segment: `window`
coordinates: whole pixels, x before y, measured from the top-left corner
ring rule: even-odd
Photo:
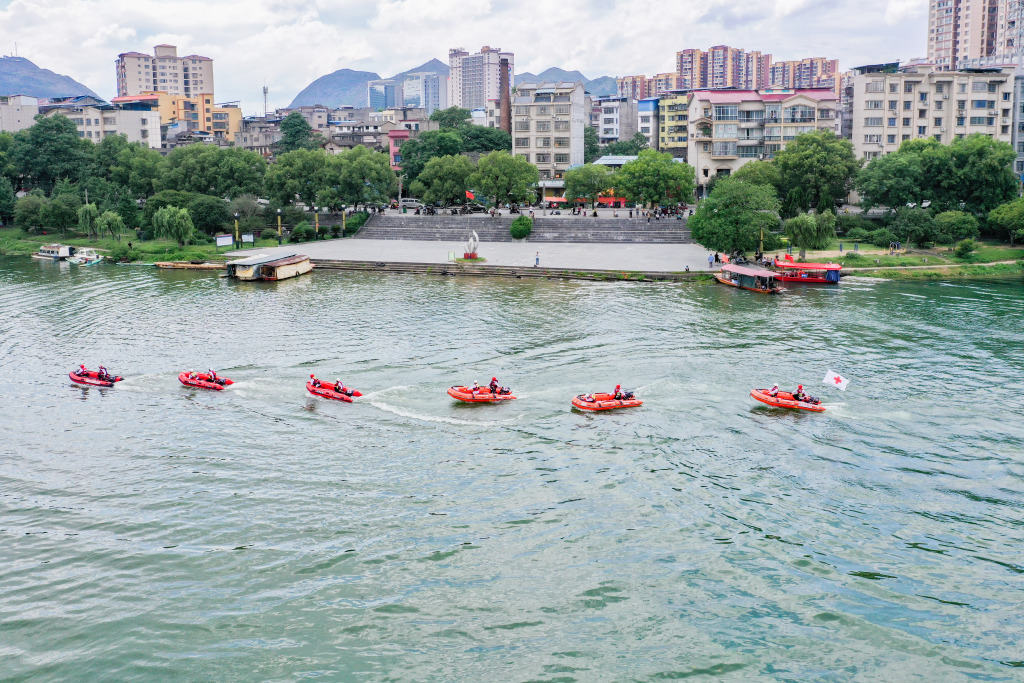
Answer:
[[[958,86],[957,92],[960,93],[964,93],[967,91],[966,88],[966,83],[959,83]]]
[[[897,118],[893,117],[887,119],[887,126],[894,127],[897,125]]]
[[[906,141],[910,139],[910,135],[908,134],[904,134],[902,135],[901,136],[901,141]]]
[[[737,144],[736,142],[714,142],[713,147],[712,156],[736,156]]]
[[[881,109],[883,102],[882,100],[865,100],[865,109]]]
[[[535,156],[537,163],[550,163],[551,159],[550,153],[537,153]]]
[[[882,136],[877,134],[868,134],[864,136],[864,142],[867,144],[874,144],[881,143]]]
[[[554,105],[554,112],[556,115],[565,114],[569,114],[570,110],[569,105]]]
[[[905,126],[910,126],[911,124],[911,119],[906,117],[902,119],[902,125]]]
[[[640,122],[643,123],[650,123],[651,121],[651,117],[649,116],[644,116],[640,117]]]
[[[720,120],[733,121],[738,119],[738,105],[714,105],[714,120]]]
[[[718,138],[734,138],[738,137],[738,124],[715,124],[713,137]]]
[[[987,100],[971,100],[971,109],[995,109],[995,101]]]
[[[530,143],[529,138],[523,137],[515,138],[515,147],[529,147]]]
[[[536,132],[549,132],[551,129],[551,121],[536,121]]]
[[[551,137],[540,137],[536,139],[536,146],[541,147],[551,147]]]
[[[927,110],[919,110],[919,114],[918,118],[927,118]]]
[[[933,121],[933,125],[941,127],[943,124],[943,119],[940,117],[936,117]]]
[[[989,83],[987,88],[987,92],[992,93],[996,93],[997,91],[997,84],[995,83]]]
[[[616,109],[613,107],[605,107],[602,109],[602,113],[607,115],[608,114],[612,114],[616,113]]]
[[[941,100],[934,102],[934,105],[937,110],[942,110],[943,108],[943,104],[944,104]]]
[[[604,118],[603,120],[603,124],[608,125],[616,123],[614,118]]]
[[[994,118],[990,117],[985,117],[972,116],[970,119],[970,125],[994,125]]]
[[[956,125],[959,126],[964,126],[965,124],[965,117],[963,116],[960,116],[956,117]]]
[[[988,92],[988,84],[984,82],[980,82],[976,81],[971,84],[971,91],[975,93],[982,92]]]
[[[554,121],[554,130],[557,132],[566,132],[570,130],[570,121]]]
[[[537,115],[544,116],[550,115],[549,114],[550,107],[546,106],[537,106]]]
[[[568,164],[570,160],[570,155],[565,153],[554,154],[554,160],[556,164]]]
[[[1011,93],[1007,92],[1003,92],[1005,93],[1002,93],[1002,97],[1003,101],[1009,101]]]
[[[873,80],[867,82],[865,91],[871,93],[883,92],[884,86],[884,82],[881,80]]]
[[[888,109],[893,111],[897,110],[898,106],[898,101],[896,100],[889,100],[888,103]]]
[[[939,83],[935,85],[935,89],[936,93],[940,94],[944,93],[944,84],[940,83]]]
[[[895,144],[896,140],[896,135],[892,134],[894,135],[887,135],[887,140],[886,140],[888,144]]]
[[[648,126],[644,126],[646,127],[641,127],[641,132],[644,134],[649,135],[650,133],[650,127]]]
[[[603,131],[603,135],[608,136],[613,136],[615,132],[615,128],[604,128]]]
[[[907,82],[909,83],[904,83],[904,93],[913,93],[916,84],[915,83],[911,83]]]
[[[882,126],[883,117],[868,117],[864,119],[864,125],[868,127]]]
[[[925,136],[926,134],[926,127],[924,126],[918,126],[917,131],[918,135],[921,136]]]
[[[549,169],[543,169],[539,170],[539,178],[542,179],[549,179],[551,178],[551,174]]]
[[[570,147],[570,142],[569,138],[565,137],[556,137],[554,140],[554,147]]]
[[[897,93],[898,91],[898,84],[896,83],[890,83],[889,86],[889,92],[892,93]]]
[[[903,110],[907,111],[912,109],[912,102],[908,101],[904,101],[903,104]]]
[[[965,100],[957,100],[957,109],[962,110],[966,109],[967,101]]]
[[[515,108],[515,115],[529,115],[529,106],[525,105],[517,105]]]

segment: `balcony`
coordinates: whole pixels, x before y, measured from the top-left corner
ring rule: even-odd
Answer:
[[[739,138],[737,141],[737,145],[742,146],[760,145],[763,141],[763,138],[759,137],[750,137],[748,138]]]
[[[764,125],[764,119],[752,119],[748,120],[740,119],[739,122],[739,127],[742,129],[748,129],[753,128],[760,127]]]
[[[714,160],[730,160],[738,158],[738,154],[734,152],[732,153],[719,153],[711,152],[710,158]]]
[[[783,122],[788,124],[801,123],[808,124],[815,123],[815,116],[802,116],[800,117],[784,117]]]

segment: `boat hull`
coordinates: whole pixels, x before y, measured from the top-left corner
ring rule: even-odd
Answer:
[[[324,398],[351,403],[353,402],[353,397],[358,397],[362,395],[360,392],[344,386],[342,388],[352,392],[352,396],[335,390],[335,384],[331,383],[323,383],[318,387],[314,386],[311,380],[306,383],[307,391],[313,394]]]
[[[185,372],[181,372],[178,376],[179,381],[184,385],[192,387],[218,391],[222,391],[228,386],[234,383],[232,379],[220,378],[223,382],[223,384],[211,381],[208,374],[200,374],[195,378],[189,378],[189,373]]]
[[[614,399],[613,394],[601,393],[597,393],[592,396],[596,399],[592,402],[585,400],[585,394],[578,395],[572,399],[572,406],[580,410],[597,412],[602,411],[615,410],[623,408],[640,407],[644,401],[635,398],[631,399]]]
[[[730,279],[725,277],[720,273],[716,273],[715,276],[716,280],[721,283],[726,285],[751,291],[762,294],[777,294],[781,291],[777,288],[771,288],[767,289],[748,286],[735,282]]]
[[[784,282],[792,282],[806,284],[815,284],[838,285],[839,281],[830,281],[824,278],[818,277],[805,277],[776,274],[775,279]]]
[[[511,394],[492,394],[488,388],[482,388],[474,394],[471,388],[462,386],[452,386],[447,391],[448,395],[457,400],[469,403],[497,403],[505,401],[516,400],[517,397]]]
[[[113,387],[115,383],[124,380],[119,376],[115,377],[111,380],[103,380],[99,379],[98,373],[93,371],[88,372],[84,374],[79,374],[72,371],[69,374],[70,379],[77,384],[102,387]]]
[[[811,412],[823,412],[827,409],[819,403],[815,404],[798,401],[792,399],[792,394],[785,392],[781,392],[775,397],[770,396],[768,389],[752,389],[750,393],[751,397],[769,406],[782,408],[803,410]]]

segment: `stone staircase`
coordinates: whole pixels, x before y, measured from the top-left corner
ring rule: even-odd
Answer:
[[[605,243],[693,243],[685,220],[664,219],[648,223],[644,220],[623,218],[551,217],[537,216],[534,220],[533,228],[527,242]],[[465,242],[472,231],[476,231],[482,243],[511,242],[510,227],[513,217],[505,216],[498,218],[471,216],[419,216],[374,214],[354,238],[362,239]]]

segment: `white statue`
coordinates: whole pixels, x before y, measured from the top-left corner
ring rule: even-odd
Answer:
[[[473,230],[471,234],[466,243],[466,251],[471,254],[475,254],[479,245],[479,239],[477,233]]]

